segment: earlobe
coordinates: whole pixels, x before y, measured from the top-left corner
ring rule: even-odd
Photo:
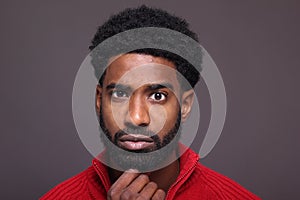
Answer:
[[[182,95],[182,99],[181,103],[182,101],[181,110],[181,118],[182,122],[185,122],[187,119],[191,111],[193,103],[194,97],[194,90],[192,89],[190,90],[185,91]]]
[[[100,113],[101,99],[102,91],[102,87],[99,85],[97,85],[96,89],[96,93],[95,104],[97,115],[101,114]]]

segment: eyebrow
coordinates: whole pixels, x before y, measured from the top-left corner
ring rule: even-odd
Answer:
[[[174,88],[172,84],[168,83],[164,83],[160,84],[152,84],[147,87],[151,90],[156,90],[164,88],[168,88],[172,90],[174,90]]]
[[[151,90],[156,90],[164,88],[168,88],[172,90],[174,90],[174,86],[172,84],[168,83],[163,83],[159,84],[150,84],[146,87]],[[110,83],[112,84],[107,85],[106,88],[108,90],[118,88],[116,89],[125,90],[130,90],[131,92],[132,88],[131,87],[123,84]]]
[[[107,91],[108,90],[118,88],[116,89],[127,90],[131,90],[131,88],[132,87],[121,84],[112,83],[106,86]]]

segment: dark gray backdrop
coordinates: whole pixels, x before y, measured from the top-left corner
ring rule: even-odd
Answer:
[[[226,122],[221,138],[211,153],[201,162],[211,168],[235,180],[264,199],[300,199],[298,179],[300,175],[299,146],[299,113],[300,109],[299,78],[300,13],[298,1],[259,0],[235,1],[212,0],[208,1],[178,1],[173,0],[153,1],[124,0],[120,1],[40,1],[36,0],[22,1],[14,1],[2,0],[0,4],[0,21],[1,25],[0,40],[0,75],[0,111],[1,115],[0,138],[1,159],[0,182],[0,199],[36,199],[55,185],[88,167],[92,158],[79,139],[73,123],[71,104],[73,82],[79,66],[88,52],[89,43],[98,26],[114,12],[144,3],[165,9],[187,19],[200,37],[201,43],[211,55],[222,73],[228,97],[228,110]],[[200,101],[209,103],[203,96],[207,95],[205,88],[200,95]],[[209,108],[201,107],[201,112],[209,112]],[[199,139],[192,145],[197,148],[200,144]],[[203,118],[204,124],[209,120]]]

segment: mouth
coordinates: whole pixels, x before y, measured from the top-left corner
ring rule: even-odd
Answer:
[[[118,144],[124,149],[130,151],[138,151],[146,149],[150,149],[154,147],[154,141],[152,138],[142,135],[134,134],[136,135],[131,134],[127,134],[125,135],[124,135],[120,138],[119,139]]]

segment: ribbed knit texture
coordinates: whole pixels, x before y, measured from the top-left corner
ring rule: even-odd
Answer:
[[[202,165],[198,162],[199,156],[189,149],[180,157],[180,173],[176,180],[167,193],[166,200],[171,200],[175,199],[182,200],[215,200],[213,199],[222,200],[253,200],[260,199],[230,179]],[[90,200],[94,199],[105,200],[107,193],[111,184],[108,175],[106,167],[96,159],[93,160],[93,165],[79,174],[55,187],[41,198],[41,200]]]

